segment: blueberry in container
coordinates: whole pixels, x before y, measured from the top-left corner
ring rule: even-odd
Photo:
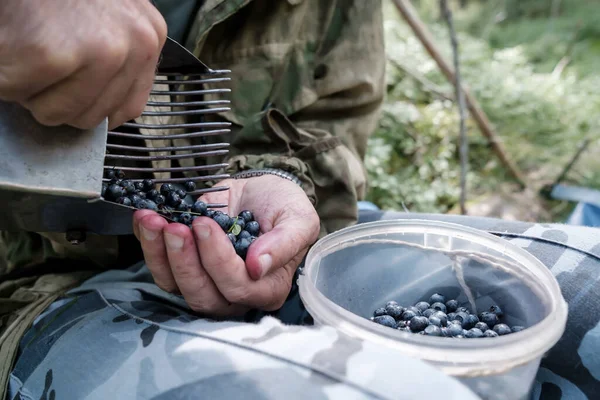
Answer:
[[[344,229],[322,238],[309,252],[298,283],[302,300],[317,325],[329,325],[349,335],[386,346],[397,348],[406,354],[432,364],[447,374],[455,377],[485,400],[517,400],[529,398],[536,373],[543,355],[555,345],[565,331],[568,309],[555,278],[540,261],[524,250],[505,240],[475,229],[437,221],[399,220],[365,223]],[[462,338],[451,335],[420,335],[405,329],[392,329],[372,321],[373,311],[392,301],[405,308],[420,302],[429,302],[433,292],[457,301],[457,310],[464,306],[476,315],[490,310],[490,306],[500,306],[506,325],[520,328],[507,335],[495,335],[492,331],[476,338]]]

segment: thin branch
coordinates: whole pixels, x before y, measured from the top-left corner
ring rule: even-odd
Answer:
[[[402,71],[407,75],[414,79],[422,85],[424,89],[446,100],[454,101],[453,97],[447,94],[440,88],[428,79],[417,72],[395,60],[391,58],[388,58],[388,61],[396,68]]]
[[[460,208],[463,215],[467,213],[466,206],[466,179],[468,164],[468,143],[466,135],[465,118],[465,98],[461,81],[459,56],[458,41],[453,22],[452,15],[446,0],[441,0],[444,17],[448,26],[453,54],[455,82],[454,82],[458,104],[460,123],[459,127],[460,131],[460,167],[461,171],[460,178]]]

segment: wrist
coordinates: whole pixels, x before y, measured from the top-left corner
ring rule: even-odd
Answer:
[[[280,169],[272,168],[258,168],[256,169],[251,169],[240,171],[232,175],[231,174],[231,178],[236,180],[241,179],[246,179],[250,178],[263,176],[268,175],[276,176],[290,181],[302,187],[301,180],[295,175],[289,172]]]

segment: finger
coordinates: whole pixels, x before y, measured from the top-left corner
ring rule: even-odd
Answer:
[[[225,233],[214,221],[206,217],[200,217],[193,222],[193,229],[202,264],[206,271],[211,277],[219,290],[226,299],[233,303],[259,308],[270,305],[287,296],[286,290],[290,290],[283,285],[275,285],[273,280],[264,280],[254,281],[249,276],[244,262],[236,253]]]
[[[171,293],[177,290],[177,285],[170,268],[169,262],[163,236],[163,230],[168,223],[166,220],[155,213],[145,216],[140,220],[139,225],[143,255],[147,265],[154,278],[156,285],[165,291]]]
[[[121,69],[113,78],[98,97],[95,103],[84,111],[70,123],[74,126],[97,126],[105,119],[121,108],[125,104],[132,89],[135,83],[136,77],[139,72],[139,66],[142,56],[137,52],[133,52],[129,57]],[[112,129],[118,125],[108,127]]]
[[[230,315],[238,308],[226,300],[219,291],[211,278],[206,272],[202,266],[191,230],[186,225],[174,223],[167,225],[163,231],[169,263],[176,282],[186,302],[196,312],[207,312],[213,315],[223,316]]]
[[[140,227],[139,225],[141,220],[146,216],[155,214],[155,212],[150,210],[139,210],[134,212],[132,220],[134,234],[138,241],[141,241],[140,231]]]
[[[251,244],[246,257],[246,265],[248,272],[252,279],[257,280],[282,267],[298,257],[303,257],[309,247],[316,241],[318,234],[318,220],[316,221],[314,217],[308,216],[304,218],[292,217],[294,218],[282,218],[275,222],[273,229],[262,235]]]
[[[124,43],[116,44],[104,51],[102,57],[96,58],[94,62],[85,66],[67,78],[47,88],[43,91],[26,100],[23,105],[32,112],[33,116],[42,124],[50,126],[55,126],[69,123],[81,129],[90,129],[95,127],[99,122],[94,125],[79,125],[72,123],[84,112],[94,105],[111,80],[118,74],[127,59],[128,54]]]
[[[154,56],[148,57],[142,53],[139,60],[133,64],[134,69],[133,74],[137,76],[128,90],[128,95],[119,107],[112,110],[109,116],[109,129],[113,129],[128,121],[139,117],[142,113],[148,101],[154,82],[156,75],[156,68],[160,54],[160,50]]]

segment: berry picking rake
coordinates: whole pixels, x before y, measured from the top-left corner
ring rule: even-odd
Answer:
[[[206,121],[208,115],[228,111],[229,100],[217,98],[231,90],[217,86],[228,81],[228,70],[212,70],[174,40],[168,38],[162,52],[154,87],[141,118],[124,124],[113,131],[108,130],[106,120],[96,128],[85,131],[65,126],[48,128],[36,122],[28,111],[13,103],[0,102],[0,231],[63,232],[73,239],[84,238],[86,233],[105,235],[124,235],[132,233],[132,217],[135,207],[107,200],[103,196],[116,170],[122,171],[132,183],[141,188],[144,179],[153,179],[157,190],[162,183],[170,183],[175,186],[189,181],[200,182],[225,179],[228,175],[215,173],[228,164],[221,163],[195,163],[200,159],[221,160],[228,152],[228,143],[208,143],[207,137],[229,134],[230,123]],[[227,190],[227,186],[195,189],[195,184],[187,183],[189,195],[198,196],[204,193]],[[213,208],[225,207],[227,204],[208,204]]]

